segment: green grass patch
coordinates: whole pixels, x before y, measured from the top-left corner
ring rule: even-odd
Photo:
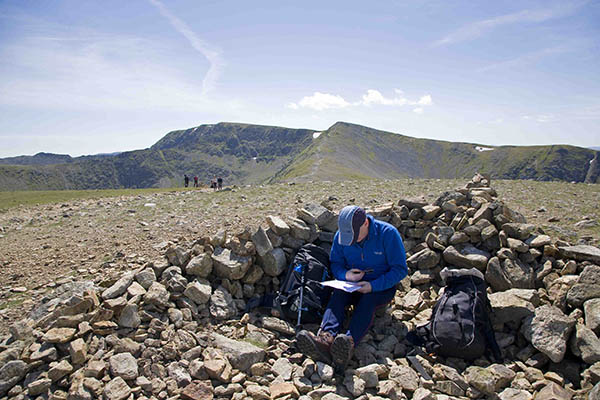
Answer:
[[[21,294],[17,294],[12,297],[5,302],[0,303],[0,310],[8,309],[13,308],[19,306],[25,301],[27,297],[25,295]]]
[[[258,341],[247,338],[244,338],[243,341],[253,345],[262,349],[265,349],[269,346],[264,344]]]
[[[195,190],[192,188],[149,188],[145,189],[116,189],[94,190],[62,190],[40,191],[4,191],[0,192],[0,210],[5,210],[15,207],[58,203],[84,199],[95,199],[111,197],[130,196],[177,191]]]

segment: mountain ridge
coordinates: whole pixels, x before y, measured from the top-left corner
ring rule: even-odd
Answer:
[[[465,178],[477,172],[488,173],[494,178],[509,179],[560,180],[566,181],[596,183],[600,174],[597,158],[598,151],[567,145],[525,146],[492,146],[474,143],[456,142],[417,138],[367,127],[340,120],[324,131],[230,122],[201,125],[187,129],[171,131],[149,148],[118,153],[72,157],[68,155],[46,153],[0,159],[0,190],[133,188],[181,186],[183,174],[198,175],[201,182],[207,183],[213,177],[222,176],[227,184],[236,184],[322,180],[418,178]]]

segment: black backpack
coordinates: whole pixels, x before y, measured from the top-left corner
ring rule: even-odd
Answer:
[[[427,352],[446,357],[454,357],[466,359],[475,359],[484,355],[487,349],[491,350],[495,360],[501,360],[501,354],[494,335],[489,316],[491,309],[486,290],[487,286],[482,274],[476,269],[449,270],[445,268],[441,273],[446,282],[445,290],[436,303],[429,322],[425,325],[418,327],[407,336],[408,340],[417,345],[424,346]]]
[[[271,308],[278,316],[296,324],[298,316],[298,309],[302,292],[302,304],[301,323],[320,323],[332,292],[331,288],[321,286],[320,282],[331,279],[329,255],[323,248],[309,243],[301,247],[288,267],[277,293],[264,295],[260,298],[250,300],[247,305],[246,311],[259,307]],[[302,275],[303,273],[306,280],[302,291]]]
[[[301,323],[320,323],[332,291],[331,288],[321,286],[320,283],[331,278],[329,255],[324,249],[313,244],[306,244],[300,248],[289,267],[285,277],[275,298],[275,305],[287,320],[297,322],[298,312],[302,282],[302,274],[305,273],[305,284],[303,289]]]

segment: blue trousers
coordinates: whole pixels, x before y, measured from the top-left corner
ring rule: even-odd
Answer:
[[[372,324],[376,310],[390,302],[394,297],[396,291],[396,286],[380,292],[372,292],[364,294],[356,292],[350,293],[340,290],[335,289],[331,297],[323,317],[320,330],[329,332],[336,336],[343,327],[346,314],[345,306],[352,305],[356,306],[350,321],[349,329],[346,334],[351,335],[356,346],[362,338],[363,338]]]

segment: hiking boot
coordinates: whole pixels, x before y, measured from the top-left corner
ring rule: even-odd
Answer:
[[[345,367],[348,363],[352,357],[354,348],[354,341],[352,336],[343,334],[338,334],[335,338],[332,344],[331,349],[331,353],[333,361],[337,366]]]
[[[317,336],[306,330],[301,330],[296,336],[297,346],[300,352],[310,357],[315,361],[321,361],[330,364],[331,362],[330,349],[334,339],[332,334],[328,332],[319,332]]]

